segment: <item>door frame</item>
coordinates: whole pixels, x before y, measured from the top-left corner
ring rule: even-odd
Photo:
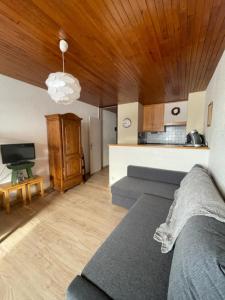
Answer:
[[[98,113],[98,117],[95,117],[89,116],[88,121],[88,138],[89,154],[89,174],[92,175],[95,173],[91,174],[91,145],[90,128],[90,120],[91,118],[95,118],[99,120],[100,122],[100,153],[101,151],[100,158],[101,156],[100,162],[101,160],[100,171],[103,167],[103,163],[102,146],[102,113],[101,108],[99,108]]]

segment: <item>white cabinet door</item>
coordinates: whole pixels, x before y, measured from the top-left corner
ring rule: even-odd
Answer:
[[[101,139],[101,120],[98,120],[100,119],[90,117],[89,120],[89,137],[90,157],[90,174],[96,173],[97,171],[101,170],[102,165],[101,164]]]

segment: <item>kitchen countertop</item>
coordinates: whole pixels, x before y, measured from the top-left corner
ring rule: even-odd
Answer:
[[[111,144],[108,146],[122,147],[120,146],[131,147],[149,147],[168,148],[185,149],[204,150],[208,150],[210,149],[206,146],[199,147],[189,146],[182,145],[164,144]]]

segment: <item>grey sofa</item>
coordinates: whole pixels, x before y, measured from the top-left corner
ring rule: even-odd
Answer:
[[[153,240],[155,230],[165,219],[173,199],[173,193],[186,173],[138,167],[128,166],[128,176],[112,186],[112,192],[113,202],[126,207],[131,207],[125,217],[99,249],[84,269],[81,275],[76,277],[69,286],[67,293],[67,300],[117,299],[132,300],[144,299],[161,300],[167,299],[172,300],[205,299],[224,299],[225,289],[225,224],[206,217],[192,217],[188,222],[179,236],[175,246],[175,250],[163,255],[160,251],[160,244]],[[143,189],[142,193],[138,185],[140,184]],[[190,268],[195,268],[193,275]]]

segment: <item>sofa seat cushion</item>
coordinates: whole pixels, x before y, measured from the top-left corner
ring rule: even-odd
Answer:
[[[118,181],[114,184],[113,184],[111,188],[112,194],[118,194],[118,195],[130,198],[137,199],[143,194],[145,193],[154,195],[166,198],[173,200],[174,198],[174,194],[175,190],[179,188],[179,186],[174,184],[165,183],[152,181],[130,177],[124,177]]]
[[[225,224],[207,216],[194,216],[187,222],[176,241],[171,269],[170,278],[168,297],[169,300],[187,300],[200,299],[215,300],[224,299],[225,291]]]
[[[155,229],[166,216],[171,202],[167,199],[151,195],[143,195],[134,205],[130,210],[126,216],[100,248],[84,269],[82,273],[87,279],[97,286],[113,299],[127,299],[131,300],[146,299],[163,300],[167,298],[168,285],[169,275],[172,257],[172,253],[164,254],[160,253],[160,245],[153,238]]]

